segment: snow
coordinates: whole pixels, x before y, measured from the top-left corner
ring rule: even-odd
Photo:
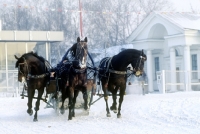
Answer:
[[[20,97],[0,98],[0,133],[2,134],[6,133],[7,134],[41,134],[62,133],[79,134],[104,134],[102,133],[111,134],[120,134],[118,133],[127,134],[196,134],[200,132],[200,92],[196,91],[189,92],[181,92],[165,94],[154,94],[138,95],[130,94],[125,96],[121,111],[122,117],[118,119],[115,113],[111,112],[111,117],[106,117],[105,103],[103,98],[98,101],[91,106],[88,116],[87,112],[81,109],[76,109],[76,117],[72,120],[68,121],[68,111],[67,109],[64,115],[57,115],[54,110],[55,109],[49,108],[45,109],[46,104],[42,101],[38,115],[38,122],[33,122],[33,116],[29,116],[26,112],[27,108],[27,98],[21,99]],[[112,97],[109,97],[109,106],[111,103]],[[94,96],[94,100],[98,98],[98,96]]]

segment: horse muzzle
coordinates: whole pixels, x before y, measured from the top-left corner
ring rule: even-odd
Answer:
[[[137,77],[141,76],[143,72],[139,70],[137,71],[133,74]]]

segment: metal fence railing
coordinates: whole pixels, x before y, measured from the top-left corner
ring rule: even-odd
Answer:
[[[17,70],[10,70],[6,72],[7,71],[1,70],[0,71],[0,97],[13,97],[18,95],[20,91],[18,90],[23,89],[19,87],[22,87],[21,83],[18,82],[18,74]]]
[[[157,85],[160,93],[180,92],[185,91],[200,91],[200,70],[192,71],[180,71],[182,70],[177,71],[164,70],[160,71],[157,71]],[[17,70],[10,70],[6,72],[7,71],[0,70],[0,97],[12,97],[19,96],[19,95],[22,91],[23,86],[22,83],[18,82],[18,74]],[[141,87],[136,84],[137,85],[132,84],[134,85],[130,86],[127,85],[127,88],[132,88]],[[147,89],[148,87],[148,82],[147,84]]]
[[[163,70],[157,72],[157,83],[159,90],[159,91],[166,92],[166,93],[169,92],[186,91],[200,91],[200,72],[199,70],[191,71],[185,71],[181,70],[177,71]]]

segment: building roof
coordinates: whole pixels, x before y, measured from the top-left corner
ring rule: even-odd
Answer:
[[[155,12],[155,14],[159,15],[164,18],[171,22],[172,23],[178,26],[183,29],[187,29],[200,30],[200,15],[199,13],[183,12]]]
[[[0,42],[38,42],[43,41],[47,42],[45,41],[52,42],[59,42],[64,40],[64,35],[63,31],[1,31],[0,29]]]
[[[200,30],[200,14],[198,13],[180,12],[153,12],[147,16],[133,32],[132,32],[128,38],[127,37],[126,43],[129,43],[133,41],[146,27],[154,18],[162,19],[163,21],[164,22],[169,23],[175,26],[172,28],[175,28],[181,32],[184,33],[185,30]]]

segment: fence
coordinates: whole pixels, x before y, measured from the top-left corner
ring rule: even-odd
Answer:
[[[160,93],[167,93],[183,91],[200,91],[200,72],[199,70],[195,71],[177,71],[163,70],[161,71],[157,71],[157,85]],[[0,70],[0,97],[12,97],[19,96],[19,95],[22,91],[23,85],[19,82],[18,81],[18,74],[17,70],[9,70],[7,74],[6,71]],[[133,88],[135,92],[134,93],[135,95],[136,89],[137,89],[139,93],[141,86],[136,83],[131,84],[133,85],[127,85],[127,88],[131,88]],[[146,88],[148,88],[147,82],[145,89]],[[127,93],[130,91],[127,89]]]
[[[196,70],[197,71],[176,71],[162,70],[157,72],[157,84],[158,88],[161,93],[175,92],[180,91],[200,91],[200,71]]]
[[[14,97],[19,95],[20,91],[21,88],[22,90],[22,84],[18,82],[18,74],[17,70],[9,70],[6,74],[6,71],[0,70],[0,97]]]

